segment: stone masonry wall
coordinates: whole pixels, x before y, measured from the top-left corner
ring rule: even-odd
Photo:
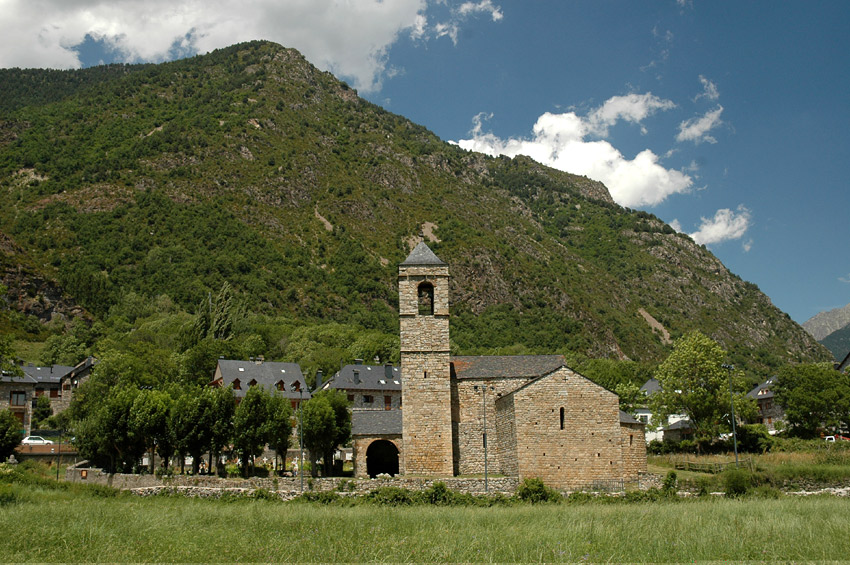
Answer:
[[[519,473],[517,453],[517,441],[515,421],[515,413],[514,396],[510,395],[496,403],[495,410],[496,417],[495,421],[497,432],[495,445],[499,472],[507,476],[517,477]]]
[[[71,466],[66,469],[65,481],[106,485],[123,490],[155,489],[160,488],[183,489],[190,488],[205,489],[250,490],[261,488],[276,492],[296,493],[300,492],[300,477],[233,479],[224,479],[213,476],[201,476],[179,475],[168,478],[159,478],[153,475],[107,474],[98,469]],[[398,476],[400,477],[367,479],[337,477],[305,479],[305,489],[319,492],[339,490],[344,486],[346,491],[365,493],[381,487],[392,486],[414,490],[422,490],[430,487],[436,482],[443,482],[450,490],[482,495],[485,491],[484,478],[423,478]],[[490,493],[514,494],[519,483],[516,478],[506,477],[489,478],[488,485]],[[84,471],[87,478],[82,478]]]
[[[565,367],[545,377],[514,393],[518,478],[536,477],[555,488],[566,489],[595,482],[620,480],[624,479],[624,467],[621,447],[622,439],[619,420],[619,408],[617,396]],[[560,412],[564,413],[562,430]]]
[[[624,480],[631,481],[637,480],[640,474],[647,472],[647,463],[646,446],[644,430],[644,426],[639,424],[631,424],[621,423],[623,464],[623,468]]]
[[[451,397],[449,367],[449,353],[435,353],[415,354],[401,353],[403,398],[402,423],[404,442],[404,474],[418,474],[448,476],[453,476],[452,441],[452,428],[450,404]]]
[[[449,476],[453,475],[449,334],[449,274],[447,266],[403,266],[399,266],[399,300],[402,390],[402,420],[404,443],[404,473],[408,475],[426,475]],[[433,285],[433,314],[419,314],[418,287],[425,281]]]
[[[457,404],[455,411],[456,425],[455,448],[458,458],[458,470],[461,475],[484,473],[484,446],[483,442],[484,424],[484,401],[481,390],[486,386],[486,410],[488,447],[487,452],[489,472],[502,467],[497,446],[498,438],[496,420],[496,402],[498,398],[509,393],[530,381],[530,378],[516,378],[480,379],[457,379],[452,382],[453,396]]]

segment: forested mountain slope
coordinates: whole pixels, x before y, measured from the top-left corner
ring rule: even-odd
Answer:
[[[289,316],[294,320],[343,322],[391,333],[397,331],[396,268],[422,229],[433,250],[452,267],[452,337],[457,352],[512,351],[535,352],[574,351],[588,356],[657,361],[668,352],[671,339],[698,328],[730,350],[733,362],[761,372],[786,361],[828,359],[829,353],[754,286],[731,274],[710,252],[648,213],[620,208],[599,182],[549,169],[526,158],[491,158],[445,143],[424,128],[361,99],[347,85],[311,66],[297,51],[255,41],[172,63],[78,71],[0,70],[0,154],[0,234],[3,277],[10,306],[29,292],[31,276],[56,281],[72,314],[76,303],[98,318],[129,292],[150,297],[165,295],[190,312],[227,280],[252,312]]]

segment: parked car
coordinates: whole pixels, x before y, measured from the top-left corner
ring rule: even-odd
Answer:
[[[52,445],[53,441],[45,439],[39,436],[28,436],[23,439],[21,443],[24,445]]]
[[[850,441],[850,437],[848,437],[840,435],[831,435],[825,437],[825,441],[829,442],[844,441]]]

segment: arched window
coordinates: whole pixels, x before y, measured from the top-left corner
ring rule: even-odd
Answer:
[[[423,282],[418,287],[418,311],[419,315],[434,315],[434,286],[429,282]]]

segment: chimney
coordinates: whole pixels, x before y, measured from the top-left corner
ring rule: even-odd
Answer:
[[[315,389],[317,390],[321,389],[323,382],[323,370],[319,369],[316,374],[316,384]]]
[[[363,363],[363,359],[355,359],[354,362],[355,365],[362,365]]]
[[[261,365],[264,361],[264,357],[265,356],[261,355],[255,358],[258,365]]]
[[[385,377],[388,381],[393,379],[393,368],[391,364],[385,364],[384,368],[385,370]]]
[[[359,370],[354,370],[353,372],[354,378],[354,382],[357,384],[361,383],[360,382],[360,375]]]

